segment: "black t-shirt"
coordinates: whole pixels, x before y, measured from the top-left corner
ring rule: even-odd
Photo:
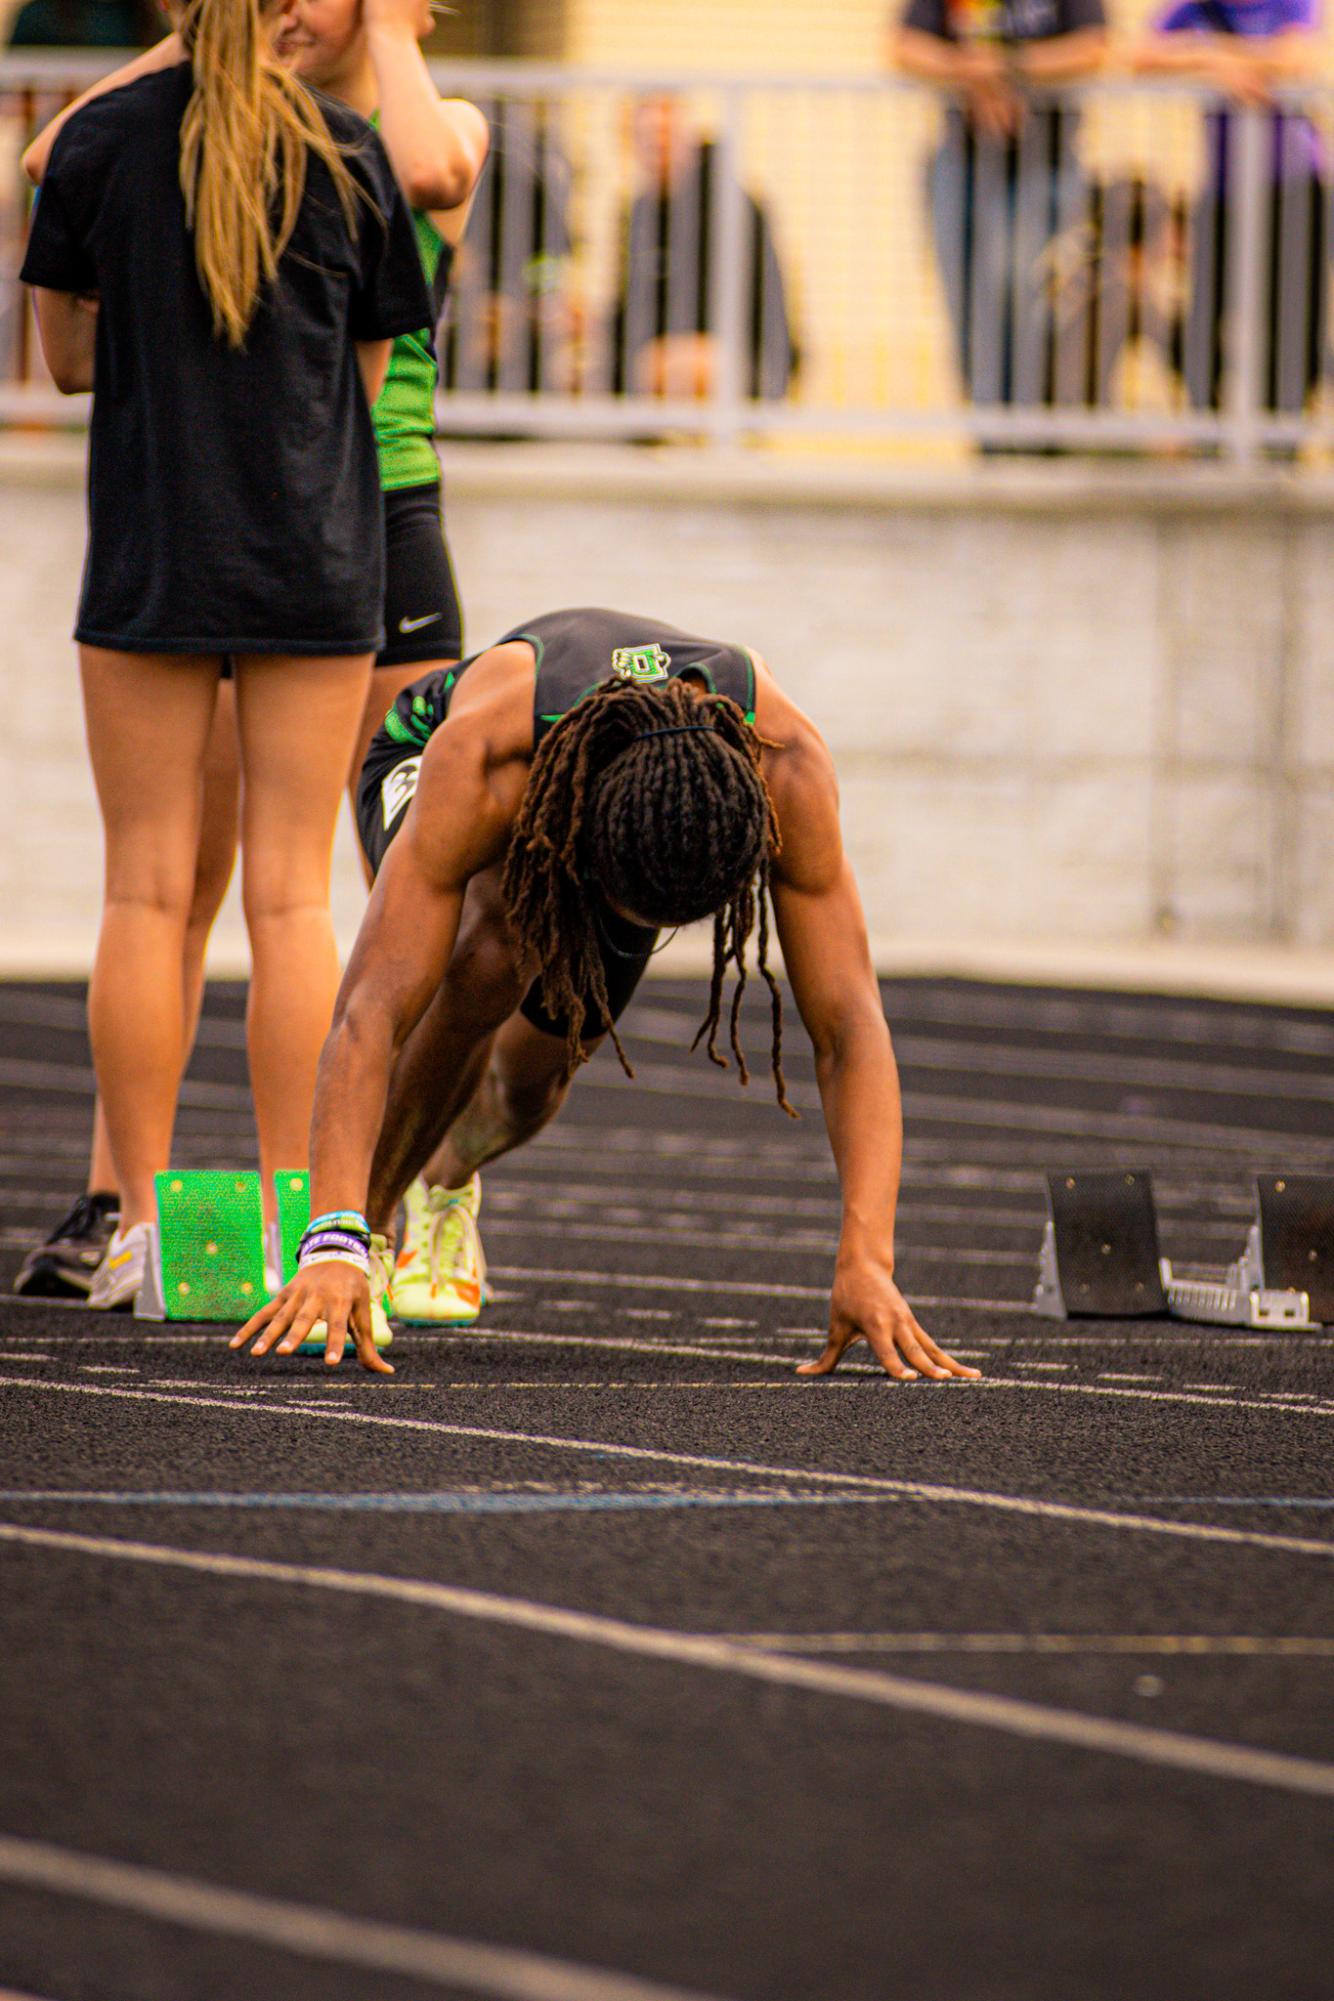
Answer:
[[[1054,38],[1087,29],[1106,27],[1105,0],[908,0],[901,17],[903,26],[962,45],[977,42],[1009,46]],[[1035,151],[1036,156],[1064,151],[1073,143],[1077,118],[1074,113],[1049,111],[1038,116],[1042,137]],[[949,138],[958,141],[972,128],[959,107],[951,105],[946,119]]]
[[[179,184],[179,126],[194,84],[189,64],[180,64],[96,99],[73,117],[58,137],[36,208],[22,278],[36,287],[100,295],[89,469],[90,534],[76,637],[89,643],[131,651],[356,653],[382,644],[383,521],[374,437],[353,343],[418,331],[431,317],[412,221],[378,137],[354,112],[322,97],[320,107],[362,190],[354,240],[325,163],[311,154],[296,228],[240,351],[215,334]]]
[[[905,26],[961,44],[977,40],[1013,45],[1028,41],[1049,39],[1092,27],[1104,27],[1106,19],[1103,0],[983,0],[980,5],[974,0],[909,0],[901,19]]]

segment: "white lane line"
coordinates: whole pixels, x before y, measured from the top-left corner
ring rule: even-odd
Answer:
[[[1288,1415],[1318,1418],[1334,1417],[1334,1404],[1315,1404],[1292,1401],[1262,1401],[1253,1396],[1234,1395],[1226,1402],[1211,1394],[1207,1396],[1183,1386],[1181,1390],[1161,1390],[1106,1383],[1060,1383],[1019,1378],[1012,1379],[991,1375],[967,1386],[973,1390],[1009,1388],[1057,1394],[1111,1397],[1166,1404],[1184,1404],[1202,1408],[1208,1406],[1231,1411],[1281,1412]],[[1211,1391],[1215,1386],[1203,1386]]]
[[[490,1340],[500,1343],[534,1346],[579,1347],[614,1353],[624,1352],[716,1360],[761,1367],[793,1368],[799,1357],[786,1353],[734,1348],[712,1343],[675,1343],[596,1334],[477,1328],[458,1336],[444,1333],[433,1338],[437,1343],[457,1338],[475,1343]],[[918,1381],[912,1388],[989,1390],[1006,1389],[1129,1398],[1196,1405],[1217,1405],[1216,1397],[1202,1398],[1183,1390],[1152,1390],[1133,1387],[1131,1378],[1124,1383],[1057,1383],[993,1375],[971,1384]],[[1238,1396],[1218,1408],[1283,1412],[1309,1417],[1334,1416],[1334,1406],[1249,1399]],[[844,1360],[841,1370],[888,1381],[878,1363]],[[1136,1377],[1133,1382],[1159,1380]]]
[[[127,1365],[93,1364],[82,1364],[81,1368],[83,1373],[99,1375],[137,1375],[141,1373],[138,1367]]]
[[[437,1345],[457,1338],[474,1344],[487,1341],[528,1346],[580,1347],[613,1353],[635,1353],[730,1362],[753,1366],[792,1369],[799,1358],[790,1354],[724,1346],[719,1343],[677,1343],[570,1331],[561,1333],[479,1327],[429,1336],[416,1329],[417,1339]],[[1069,1384],[993,1376],[965,1386],[973,1390],[1018,1389],[1027,1391],[1128,1397],[1174,1403],[1201,1404],[1201,1399],[1184,1391],[1143,1389],[1114,1383]],[[1238,1396],[1221,1408],[1284,1412],[1310,1417],[1334,1416],[1334,1406],[1250,1400]],[[878,1363],[846,1360],[840,1365],[844,1371],[888,1381]],[[921,1381],[911,1387],[963,1390],[965,1384]],[[1203,1403],[1217,1404],[1212,1396]]]
[[[534,1333],[517,1329],[483,1329],[477,1326],[461,1338],[467,1341],[501,1341],[537,1347],[573,1347],[639,1355],[681,1355],[687,1359],[743,1363],[764,1369],[792,1369],[799,1357],[750,1349],[736,1349],[711,1341],[690,1344],[683,1341],[635,1341],[624,1335],[583,1335],[579,1333]],[[1105,1374],[1095,1383],[1033,1383],[1022,1377],[986,1377],[967,1389],[1025,1389],[1029,1391],[1059,1391],[1071,1397],[1126,1397],[1154,1403],[1218,1403],[1215,1384],[1182,1385],[1182,1389],[1139,1389],[1133,1385],[1162,1382],[1162,1376]],[[1230,1411],[1285,1411],[1297,1417],[1334,1417],[1334,1406],[1279,1400],[1277,1393],[1267,1393],[1263,1404],[1254,1397],[1235,1397],[1220,1408]],[[882,1379],[884,1373],[878,1364],[845,1360],[840,1367],[849,1373]],[[1021,1369],[1066,1370],[1066,1363],[1015,1363]],[[975,1351],[951,1348],[951,1354],[966,1357]],[[824,1335],[812,1333],[806,1339],[824,1342]],[[1211,1393],[1203,1399],[1198,1393],[1202,1388]]]
[[[1108,1371],[1100,1373],[1099,1381],[1139,1384],[1162,1382],[1162,1375]]]
[[[550,1126],[522,1154],[507,1157],[505,1172],[523,1172],[541,1163],[559,1173],[562,1155],[577,1163],[573,1181],[592,1150],[604,1161],[619,1154],[631,1156],[636,1175],[643,1166],[680,1178],[684,1169],[692,1181],[700,1173],[834,1183],[832,1158],[821,1144],[806,1145],[790,1130],[770,1142],[753,1133],[747,1143],[700,1136],[652,1132],[643,1125],[582,1125],[577,1117],[567,1117],[564,1125]],[[905,1190],[946,1188],[1008,1192],[1034,1199],[1042,1213],[1043,1162],[1024,1163],[1013,1146],[988,1138],[971,1138],[966,1151],[955,1141],[922,1135],[914,1140],[903,1183]],[[1254,1215],[1246,1200],[1220,1188],[1214,1171],[1205,1162],[1181,1160],[1175,1165],[1164,1201],[1176,1214],[1192,1203],[1214,1214],[1234,1215],[1243,1227]],[[1098,1166],[1099,1149],[1082,1145],[1070,1165]]]
[[[1334,1416],[1334,1402],[1310,1400],[1314,1393],[1261,1392],[1241,1397],[1233,1384],[1188,1383],[1175,1390],[1134,1388],[1132,1379],[1068,1384],[992,1375],[968,1386],[975,1391],[1005,1389],[1123,1398],[1235,1410],[1252,1410],[1318,1418]],[[481,1328],[432,1336],[418,1328],[412,1338],[421,1351],[455,1340],[539,1346],[577,1347],[738,1363],[790,1370],[799,1358],[791,1354],[734,1349],[713,1343],[670,1343],[621,1337]],[[844,1360],[841,1372],[880,1381],[886,1380],[877,1364]],[[144,1343],[215,1344],[222,1336],[164,1336],[153,1334]],[[284,1393],[336,1385],[323,1378],[307,1382],[271,1383],[264,1387]],[[402,1383],[377,1387],[379,1394],[436,1388],[446,1385]],[[984,1349],[950,1344],[951,1352],[960,1359],[985,1359]],[[821,1343],[825,1337],[821,1331],[780,1329],[776,1332]],[[1014,1367],[1058,1372],[1068,1365],[1015,1362]],[[206,1382],[200,1385],[221,1394],[244,1394],[243,1388]],[[1102,1337],[1069,1337],[1068,1345],[1102,1345]],[[1037,1336],[1034,1343],[1044,1345],[1057,1337]],[[988,1345],[1013,1345],[1004,1336]],[[51,1341],[86,1338],[53,1335]],[[0,1361],[12,1358],[0,1344]],[[717,1384],[719,1388],[741,1388],[741,1384]],[[810,1389],[814,1386],[798,1378],[798,1386]],[[110,1373],[139,1373],[131,1368]],[[826,1379],[820,1386],[825,1391],[832,1385]]]
[[[1198,1006],[1187,998],[1154,996],[1148,1007],[1114,1000],[1107,990],[1089,990],[1077,1000],[1064,1000],[1030,987],[999,991],[993,986],[914,994],[910,989],[894,986],[895,1003],[888,1011],[897,1042],[904,1032],[933,1035],[945,1027],[1010,1031],[1028,1041],[1036,1034],[1070,1039],[1076,1051],[1105,1041],[1142,1042],[1159,1051],[1167,1042],[1253,1052],[1334,1057],[1334,1030],[1322,1024],[1276,1016],[1265,1004],[1235,1003],[1221,1020],[1216,1006]],[[654,988],[654,1004],[647,1009],[651,1020],[681,1022],[681,1033],[694,1033],[696,1009],[681,992],[658,994]],[[638,1006],[626,1017],[631,1034],[637,1034]],[[925,1007],[912,1007],[916,998],[926,1001]]]
[[[839,1633],[738,1633],[724,1636],[735,1643],[788,1653],[812,1654],[903,1653],[953,1653],[991,1655],[1138,1655],[1229,1656],[1334,1659],[1334,1637],[1126,1634],[1102,1635],[1043,1633],[863,1633]]]
[[[35,1393],[73,1394],[225,1412],[242,1417],[297,1416],[319,1422],[357,1424],[431,1436],[447,1436],[602,1457],[690,1467],[800,1483],[852,1487],[933,1503],[968,1506],[1043,1519],[1305,1556],[1334,1560],[1334,1542],[1204,1524],[1184,1523],[1067,1503],[895,1479],[885,1476],[808,1469],[603,1440],[534,1433],[498,1427],[465,1425],[427,1418],[397,1417],[312,1404],[292,1405],[242,1403],[200,1396],[174,1396],[164,1392],[26,1378],[0,1380],[0,1385]]]
[[[1020,1369],[1049,1372],[1064,1372],[1069,1370],[1072,1365],[1068,1363],[1044,1361],[1016,1361],[1013,1366]],[[956,1349],[951,1350],[956,1356],[963,1352]]]
[[[32,1352],[21,1352],[8,1350],[3,1352],[3,1358],[5,1362],[33,1363],[51,1363],[55,1358],[49,1354]],[[4,2001],[4,1997],[0,1994],[0,2001]]]
[[[524,1163],[522,1175],[507,1166],[502,1184],[488,1195],[489,1209],[523,1215],[539,1212],[554,1217],[607,1213],[618,1221],[650,1224],[678,1215],[689,1220],[693,1213],[684,1205],[676,1163],[663,1161],[665,1185],[660,1199],[627,1205],[622,1185],[590,1180],[571,1172],[568,1159]],[[926,1224],[990,1229],[1039,1237],[1047,1213],[1038,1188],[1028,1206],[993,1208],[980,1202],[946,1203],[901,1197],[895,1212],[899,1238]],[[790,1179],[777,1167],[770,1171],[783,1187],[780,1193],[747,1195],[735,1188],[736,1174],[731,1163],[719,1163],[715,1179],[727,1183],[725,1200],[730,1214],[749,1223],[820,1223],[837,1232],[842,1214],[835,1183],[829,1196],[792,1195]],[[1192,1227],[1201,1233],[1236,1238],[1246,1227],[1245,1218],[1190,1217]],[[5,1190],[15,1202],[29,1196],[49,1201],[50,1191],[14,1188]],[[652,1187],[645,1177],[642,1191],[647,1198]]]
[[[74,1033],[86,1038],[88,1023],[86,1002],[66,995],[54,994],[48,988],[36,993],[15,992],[11,987],[0,994],[0,1020],[34,1026],[53,1031]],[[198,1046],[226,1047],[242,1051],[246,1046],[244,1022],[238,1018],[205,1013],[201,1015],[195,1039]]]
[[[1255,1153],[1257,1140],[1272,1148],[1281,1146],[1292,1165],[1321,1159],[1327,1152],[1321,1139],[1250,1119],[1211,1122],[1188,1115],[1179,1118],[1161,1103],[1153,1116],[1042,1103],[1031,1097],[1016,1099],[1000,1095],[1009,1086],[989,1076],[981,1061],[970,1074],[979,1094],[974,1096],[925,1093],[908,1077],[902,1096],[907,1124],[934,1123],[956,1128],[1002,1128],[1010,1139],[1065,1137],[1085,1144],[1091,1139],[1124,1141],[1142,1148],[1148,1144],[1244,1155]],[[633,1082],[614,1069],[589,1066],[582,1074],[582,1088],[720,1100],[720,1083],[701,1068],[637,1061]],[[799,1079],[790,1084],[789,1097],[794,1106],[817,1111],[821,1102],[815,1084]],[[732,1092],[729,1102],[736,1112],[747,1108],[770,1113],[774,1103],[768,1095]]]
[[[702,1179],[725,1180],[728,1184],[776,1181],[786,1194],[794,1185],[821,1186],[837,1196],[836,1173],[829,1153],[795,1145],[788,1136],[778,1145],[741,1147],[714,1139],[683,1148],[680,1135],[651,1134],[642,1128],[581,1128],[573,1121],[563,1128],[551,1128],[496,1171],[506,1182],[554,1181],[582,1192],[588,1185],[583,1168],[594,1145],[601,1161],[620,1153],[632,1155],[636,1179],[656,1173],[679,1189],[684,1159],[692,1185]],[[957,1217],[1041,1224],[1046,1214],[1042,1166],[1016,1167],[945,1152],[944,1142],[923,1140],[905,1166],[899,1214],[954,1216],[955,1210],[934,1207],[941,1192],[975,1197]],[[1158,1198],[1159,1215],[1220,1231],[1244,1232],[1253,1217],[1253,1203],[1214,1180],[1176,1168]],[[976,1198],[998,1196],[1022,1197],[1023,1208],[988,1209]]]
[[[0,1834],[0,1879],[32,1889],[120,1910],[192,1932],[231,1937],[296,1956],[469,1992],[493,2001],[710,2001],[699,1993],[518,1948],[473,1941],[240,1890],[30,1840]]]
[[[96,1090],[94,1069],[83,1065],[14,1058],[0,1058],[0,1088],[36,1091],[47,1090],[67,1095],[86,1096],[91,1102]],[[238,1115],[249,1116],[252,1102],[248,1086],[185,1079],[178,1088],[178,1102],[183,1106],[215,1112],[235,1111]]]
[[[480,1393],[513,1392],[577,1391],[594,1396],[607,1392],[639,1393],[649,1390],[660,1392],[711,1392],[719,1396],[764,1394],[768,1395],[807,1390],[807,1383],[790,1375],[784,1379],[753,1382],[678,1379],[667,1381],[644,1379],[604,1380],[600,1378],[507,1380],[443,1379],[429,1386],[435,1392],[475,1391]],[[870,1395],[879,1393],[879,1384],[873,1376],[845,1380],[838,1378],[826,1385],[830,1392],[852,1392]],[[266,1407],[300,1412],[312,1407],[309,1397],[304,1403],[287,1405],[272,1402]]]
[[[981,1062],[969,1074],[997,1094],[973,1098],[923,1093],[909,1079],[903,1095],[909,1121],[964,1127],[1003,1128],[1009,1136],[1065,1135],[1083,1142],[1091,1138],[1125,1140],[1141,1146],[1155,1142],[1219,1152],[1252,1153],[1257,1139],[1282,1144],[1291,1163],[1319,1158],[1324,1149],[1316,1138],[1252,1120],[1210,1123],[1190,1117],[1177,1118],[1161,1103],[1153,1117],[1037,1103],[1030,1097],[1016,1100],[998,1095],[1008,1085],[989,1078]],[[700,1067],[641,1061],[633,1083],[611,1069],[587,1068],[582,1088],[719,1100],[720,1082]],[[87,1066],[23,1059],[0,1059],[0,1086],[91,1097],[95,1087],[93,1071]],[[252,1105],[248,1086],[188,1080],[180,1086],[180,1103],[190,1108],[247,1115]],[[793,1104],[817,1111],[820,1103],[817,1087],[807,1080],[793,1080],[788,1089]],[[732,1094],[733,1114],[747,1108],[770,1113],[773,1107],[767,1093]]]
[[[185,1570],[205,1575],[376,1598],[684,1666],[745,1677],[796,1690],[860,1701],[900,1711],[1183,1771],[1334,1799],[1334,1764],[1136,1725],[1014,1698],[983,1694],[867,1670],[804,1660],[709,1636],[694,1635],[472,1589],[362,1573],[178,1549],[158,1545],[0,1524],[0,1540],[95,1558]],[[585,1989],[577,2001],[590,2001],[596,1989]]]
[[[528,1215],[493,1215],[487,1224],[487,1238],[504,1236],[523,1238],[550,1236],[566,1241],[602,1242],[670,1248],[762,1250],[767,1256],[779,1253],[795,1256],[832,1255],[836,1239],[836,1228],[818,1231],[713,1231],[671,1227],[669,1218],[649,1226],[603,1221],[581,1223],[568,1219],[545,1220]],[[908,1242],[901,1246],[904,1261],[950,1263],[960,1266],[1034,1268],[1037,1250],[988,1250]],[[634,1274],[624,1274],[633,1283]],[[1034,1242],[1039,1233],[1034,1225]]]
[[[536,1283],[566,1282],[607,1287],[631,1294],[640,1289],[664,1290],[676,1293],[703,1293],[779,1299],[829,1300],[829,1285],[816,1286],[743,1280],[714,1280],[689,1276],[516,1267],[491,1265],[492,1274],[508,1280],[532,1281]],[[1005,1313],[1022,1313],[1032,1318],[1031,1302],[926,1295],[911,1287],[913,1305],[931,1308],[968,1308]]]
[[[532,1268],[511,1268],[490,1264],[491,1276],[548,1283],[572,1281],[611,1288],[630,1294],[643,1289],[685,1293],[827,1300],[830,1287],[735,1280],[706,1280],[677,1275],[548,1271]],[[1032,1306],[1027,1300],[928,1294],[911,1287],[913,1305],[933,1309],[979,1310],[997,1314],[1022,1314],[1032,1318]],[[87,1315],[89,1311],[84,1300],[39,1299],[16,1295],[5,1297],[5,1308],[54,1311]],[[118,1339],[114,1334],[91,1330],[81,1338],[93,1340]],[[154,1333],[150,1338],[158,1341],[205,1338]],[[18,1233],[17,1242],[30,1243],[31,1233]],[[531,1303],[514,1294],[504,1295],[518,1304]],[[1285,1341],[1297,1341],[1301,1336],[1284,1336]],[[617,1312],[633,1311],[617,1306]]]
[[[1299,1348],[1334,1348],[1334,1333],[1324,1335],[1291,1333],[1227,1335],[1220,1330],[1203,1327],[1192,1333],[1189,1323],[1169,1323],[1155,1328],[1152,1323],[1136,1322],[1095,1334],[1017,1333],[995,1334],[973,1333],[967,1338],[985,1347],[1025,1347],[1090,1348],[1157,1344],[1187,1352],[1201,1348],[1211,1351],[1224,1347],[1260,1350],[1270,1356]]]
[[[204,1389],[215,1393],[236,1396],[254,1396],[261,1395],[274,1386],[268,1384],[238,1385],[222,1383],[214,1379],[170,1378],[146,1378],[149,1387],[175,1389]],[[321,1379],[321,1388],[326,1386]]]
[[[1233,1099],[1287,1100],[1304,1104],[1334,1099],[1334,1076],[1328,1071],[1268,1068],[1156,1056],[1099,1055],[1089,1050],[1054,1051],[952,1040],[942,1041],[911,1033],[895,1038],[899,1059],[906,1072],[984,1071],[991,1080],[1024,1079],[1134,1086],[1149,1090],[1179,1090],[1195,1095]]]

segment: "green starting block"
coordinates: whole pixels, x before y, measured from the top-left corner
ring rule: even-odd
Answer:
[[[296,1275],[298,1246],[310,1223],[310,1193],[308,1172],[304,1171],[280,1171],[274,1176],[281,1249],[281,1281],[286,1284]]]
[[[162,1172],[155,1176],[158,1216],[152,1228],[144,1281],[135,1304],[136,1317],[158,1320],[243,1321],[268,1297],[264,1271],[263,1221],[260,1176],[254,1172],[199,1170]]]
[[[266,1274],[260,1175],[252,1171],[210,1170],[173,1170],[155,1176],[158,1215],[152,1227],[144,1281],[135,1302],[136,1318],[237,1323],[246,1320],[270,1295]],[[309,1179],[305,1171],[284,1171],[274,1176],[282,1255],[281,1280],[285,1283],[296,1271],[296,1249],[309,1221]]]

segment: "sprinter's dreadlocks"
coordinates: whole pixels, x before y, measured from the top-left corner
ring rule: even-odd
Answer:
[[[774,805],[760,767],[761,740],[732,700],[715,694],[696,698],[678,678],[648,688],[614,677],[588,694],[552,728],[537,750],[506,857],[503,888],[510,925],[525,958],[539,969],[543,1006],[568,1021],[567,1060],[570,1075],[584,1058],[582,1036],[589,998],[628,1075],[634,1075],[611,1019],[597,929],[595,890],[620,909],[654,926],[673,926],[714,915],[714,960],[708,1012],[692,1047],[707,1036],[707,1054],[723,1068],[728,1064],[717,1046],[727,965],[738,975],[730,1013],[730,1040],[743,1085],[750,1077],[739,1040],[739,1011],[747,982],[746,947],[758,915],[758,967],[771,996],[772,1068],[778,1103],[792,1117],[782,1070],[782,1009],[778,985],[767,963],[769,859],[781,845]]]

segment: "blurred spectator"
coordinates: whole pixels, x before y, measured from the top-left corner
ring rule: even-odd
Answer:
[[[453,265],[441,375],[447,388],[463,391],[509,392],[566,391],[572,386],[575,309],[570,287],[572,243],[569,221],[570,166],[554,135],[552,110],[542,102],[478,100],[492,130],[490,152],[478,184],[468,228]]]
[[[904,72],[951,92],[943,140],[929,167],[930,203],[936,244],[963,382],[974,403],[1033,405],[1052,399],[1054,363],[1050,295],[1043,267],[1050,244],[1085,213],[1086,196],[1076,150],[1078,113],[1058,105],[1035,104],[1027,93],[1085,77],[1101,67],[1107,44],[1103,0],[908,0],[892,45],[893,58]]]
[[[622,222],[621,266],[610,331],[613,388],[659,396],[705,399],[715,392],[719,360],[712,281],[712,239],[719,156],[713,143],[693,135],[680,100],[662,95],[639,103],[633,113],[633,144],[642,184]],[[766,212],[750,193],[741,190],[745,227],[746,314],[742,393],[753,398],[779,399],[788,392],[798,359],[789,321],[783,277]]]
[[[1270,108],[1265,142],[1266,260],[1261,274],[1262,296],[1254,302],[1263,317],[1263,397],[1269,410],[1299,412],[1323,371],[1326,341],[1328,280],[1326,252],[1328,191],[1318,134],[1308,118],[1272,108],[1274,87],[1310,78],[1318,65],[1316,0],[1175,0],[1133,54],[1134,67],[1141,73],[1178,76],[1208,83],[1235,107]],[[1207,114],[1207,171],[1191,220],[1189,309],[1185,338],[1185,375],[1193,405],[1217,409],[1224,391],[1230,345],[1225,317],[1240,205],[1236,150],[1238,120],[1222,110]]]
[[[155,0],[29,0],[17,10],[9,39],[13,48],[49,46],[68,47],[147,47],[161,38],[165,25]]]
[[[1133,356],[1139,369],[1150,368],[1160,387],[1160,403],[1172,403],[1171,385],[1181,377],[1183,334],[1182,290],[1185,234],[1184,202],[1149,176],[1128,173],[1092,183],[1086,213],[1049,246],[1046,259],[1053,324],[1053,398],[1059,404],[1106,408],[1127,401],[1121,379]]]

